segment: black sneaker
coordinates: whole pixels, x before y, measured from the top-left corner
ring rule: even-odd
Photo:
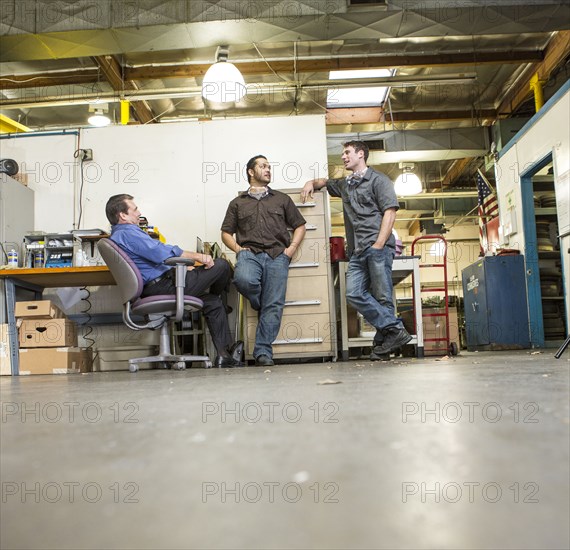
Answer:
[[[390,354],[388,353],[382,352],[381,346],[377,345],[379,346],[374,346],[374,347],[370,355],[370,360],[373,361],[382,361],[386,362],[391,360]]]
[[[255,360],[256,367],[257,366],[265,366],[263,367],[270,366],[274,366],[274,361],[269,356],[265,355],[259,355]]]
[[[408,343],[412,338],[403,327],[398,329],[393,329],[388,332],[382,345],[377,351],[375,347],[375,351],[378,355],[392,352]]]

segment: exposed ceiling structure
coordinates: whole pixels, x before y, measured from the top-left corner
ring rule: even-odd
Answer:
[[[520,1],[496,0],[489,4],[476,1],[411,0],[306,0],[300,1],[238,0],[116,0],[36,1],[1,0],[0,37],[0,113],[34,130],[87,126],[90,105],[106,101],[111,119],[120,122],[119,100],[130,100],[132,124],[158,124],[178,120],[316,114],[326,114],[330,166],[338,165],[341,142],[355,138],[373,142],[370,163],[394,178],[399,174],[398,162],[414,162],[427,193],[474,189],[474,174],[493,144],[499,149],[536,110],[530,82],[534,75],[547,100],[570,75],[570,3],[545,0]],[[220,45],[229,46],[229,60],[240,69],[248,88],[247,96],[236,104],[211,104],[201,99],[201,82]],[[335,91],[352,86],[389,86],[388,98],[380,105],[350,107],[335,105]],[[390,69],[392,76],[361,79],[332,80],[330,70]],[[460,203],[444,197],[447,212],[452,212]],[[477,200],[460,198],[461,209]],[[426,209],[409,209],[409,218]]]

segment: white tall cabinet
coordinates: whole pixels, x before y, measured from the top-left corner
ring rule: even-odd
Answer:
[[[331,228],[328,195],[325,190],[314,193],[314,199],[304,204],[300,202],[300,189],[279,189],[291,197],[306,220],[306,235],[290,265],[287,286],[286,301],[280,331],[273,345],[274,359],[315,358],[337,358],[337,337],[333,278],[330,260],[329,240]],[[252,360],[257,324],[257,312],[252,309],[248,301],[245,299],[245,325],[244,330],[246,359]]]
[[[0,172],[0,243],[7,254],[12,248],[19,252],[19,265],[22,265],[24,251],[22,245],[24,235],[34,229],[34,191],[6,174]],[[0,280],[0,324],[6,323],[6,310],[4,282]],[[0,264],[7,264],[7,259],[0,249]]]

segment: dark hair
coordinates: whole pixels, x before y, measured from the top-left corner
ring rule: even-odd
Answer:
[[[350,141],[343,143],[343,147],[347,147],[351,146],[354,148],[355,152],[357,152],[361,150],[364,152],[364,158],[365,162],[367,161],[369,154],[369,149],[365,142],[354,140],[354,141]]]
[[[250,183],[251,182],[249,172],[250,169],[254,169],[256,162],[259,158],[268,159],[263,155],[257,155],[253,157],[247,162],[246,169],[246,175],[248,183]]]
[[[119,194],[113,196],[108,199],[105,209],[106,216],[111,225],[116,225],[119,221],[119,213],[128,213],[128,206],[126,203],[127,200],[132,200],[134,197],[128,194]]]

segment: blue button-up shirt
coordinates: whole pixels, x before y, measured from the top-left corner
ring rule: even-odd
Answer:
[[[126,252],[138,268],[145,284],[167,272],[171,267],[164,265],[164,261],[171,257],[177,257],[182,255],[183,251],[180,247],[174,245],[164,244],[157,240],[152,238],[138,226],[133,224],[118,224],[112,226],[111,236],[110,238]]]

